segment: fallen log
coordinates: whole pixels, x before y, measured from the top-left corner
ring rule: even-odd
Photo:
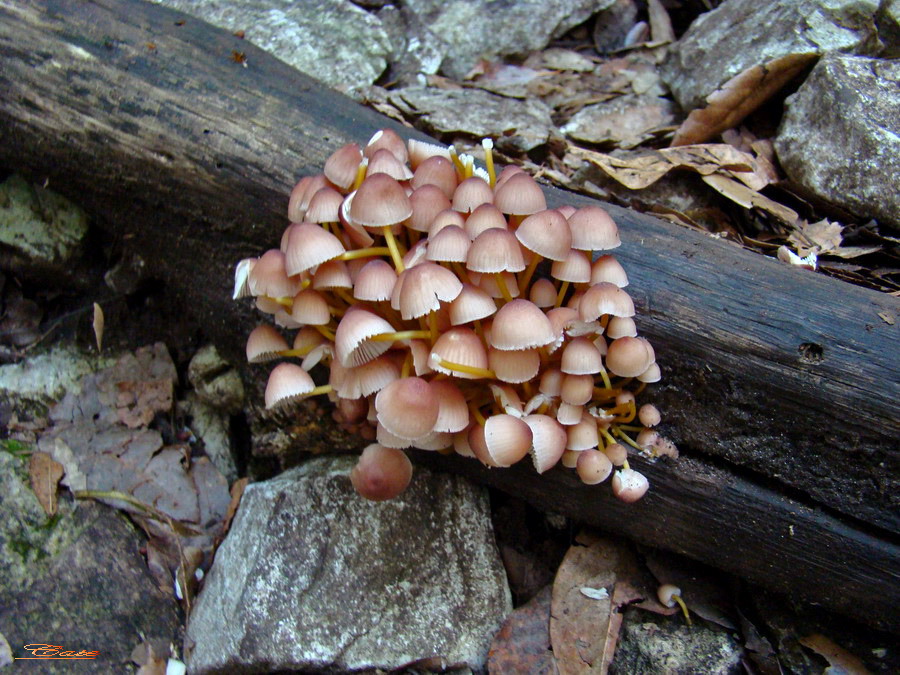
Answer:
[[[527,482],[531,498],[562,513],[689,555],[771,587],[831,606],[871,624],[898,629],[898,502],[900,366],[895,354],[899,327],[882,318],[900,315],[899,300],[791,267],[644,215],[610,206],[625,242],[616,254],[628,270],[641,332],[653,340],[665,375],[654,395],[668,422],[667,432],[690,458],[665,472],[648,467],[656,485],[644,502],[624,512],[572,485],[571,477],[539,480],[525,469],[488,472],[457,461],[447,464],[517,495]],[[234,261],[275,245],[284,226],[287,193],[298,177],[320,171],[326,157],[344,142],[364,142],[376,128],[390,127],[407,136],[422,137],[326,88],[238,38],[178,12],[134,0],[6,0],[0,10],[0,162],[74,199],[97,217],[108,236],[139,253],[209,339],[237,359],[254,320],[249,309],[230,300]],[[591,200],[547,188],[548,203],[581,205]]]

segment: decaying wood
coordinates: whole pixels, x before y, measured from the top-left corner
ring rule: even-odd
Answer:
[[[898,327],[881,318],[900,315],[898,300],[784,265],[695,232],[611,206],[625,242],[616,254],[628,270],[641,332],[653,340],[665,377],[652,395],[667,419],[666,433],[693,459],[663,468],[647,467],[655,486],[644,502],[628,508],[609,500],[604,489],[583,489],[561,471],[538,478],[527,467],[509,471],[474,470],[477,478],[571,516],[698,558],[771,587],[820,602],[870,623],[897,629],[900,511],[898,504],[900,365],[897,358]],[[138,253],[186,308],[185,320],[194,321],[223,351],[238,358],[254,318],[248,308],[230,301],[233,262],[276,245],[285,223],[286,194],[299,176],[318,172],[331,151],[349,141],[364,142],[376,128],[392,127],[408,136],[419,136],[329,90],[234,36],[168,9],[134,0],[5,0],[0,8],[0,163],[48,184],[95,213],[109,236]],[[548,203],[582,205],[591,200],[547,188]],[[469,471],[473,465],[450,461],[449,467]]]

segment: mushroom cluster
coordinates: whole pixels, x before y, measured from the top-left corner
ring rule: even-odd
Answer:
[[[530,455],[539,474],[562,462],[589,484],[601,483],[613,473],[612,490],[622,501],[636,501],[649,489],[646,478],[628,466],[628,447],[647,454],[675,454],[674,446],[652,430],[661,420],[656,408],[635,402],[645,385],[661,378],[652,345],[637,334],[626,272],[609,251],[621,245],[617,226],[605,210],[595,206],[548,209],[540,186],[518,166],[508,166],[496,174],[490,140],[483,141],[486,168],[476,167],[472,156],[412,139],[408,144],[390,130],[378,131],[364,148],[349,143],[328,158],[322,175],[301,178],[290,195],[287,226],[279,247],[237,263],[234,298],[253,296],[257,308],[275,320],[255,328],[247,340],[247,358],[252,364],[282,358],[269,375],[264,401],[269,409],[325,393],[335,404],[334,417],[343,427],[372,443],[364,452],[351,478],[360,495],[378,500],[397,496],[409,483],[412,467],[403,450],[412,447],[473,457],[490,467],[507,467]],[[329,365],[328,384],[317,386],[308,371],[320,362]],[[278,327],[295,332],[290,345]]]

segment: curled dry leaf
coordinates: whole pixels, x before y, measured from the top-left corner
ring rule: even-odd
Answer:
[[[230,502],[227,509],[221,536],[224,536],[229,531],[232,520],[238,508],[245,489],[249,482],[249,478],[245,477],[236,481],[230,488]]]
[[[47,516],[55,516],[57,509],[57,486],[64,473],[63,465],[55,461],[47,452],[37,451],[32,453],[29,462],[29,471],[31,487]]]
[[[766,212],[788,225],[795,225],[799,219],[799,213],[757,192],[738,182],[720,174],[703,175],[703,180],[721,194],[745,208],[757,208]]]
[[[647,6],[650,28],[651,42],[655,44],[660,44],[674,42],[676,38],[669,15],[663,4],[660,0],[648,0]]]
[[[752,156],[726,144],[703,144],[651,151],[629,156],[615,156],[572,146],[569,151],[600,168],[612,178],[631,189],[643,189],[654,183],[670,171],[677,168],[691,169],[702,175],[708,175],[724,170],[736,172],[754,172],[755,161]]]
[[[827,637],[821,634],[813,634],[798,639],[799,643],[815,652],[827,660],[831,667],[824,672],[838,673],[845,675],[868,675],[869,671],[865,667],[862,661],[857,657],[844,649]]]
[[[105,322],[104,319],[104,315],[101,307],[96,301],[93,305],[93,329],[96,341],[98,353],[102,351],[102,341]]]
[[[702,143],[735,126],[770,98],[819,56],[813,53],[803,54],[788,54],[761,65],[752,66],[733,77],[707,97],[707,106],[691,112],[676,132],[671,147]]]
[[[492,673],[542,673],[550,675],[558,672],[550,646],[549,628],[551,601],[551,587],[547,586],[524,605],[518,608],[507,617],[503,625],[494,638],[488,654],[488,670]]]

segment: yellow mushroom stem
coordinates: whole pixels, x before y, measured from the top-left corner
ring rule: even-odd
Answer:
[[[499,289],[505,302],[511,302],[513,299],[504,279],[502,271],[497,273],[493,273],[495,278]]]
[[[617,405],[612,408],[603,410],[605,415],[614,415],[621,418],[617,420],[617,423],[627,423],[632,421],[636,415],[636,406],[634,400],[630,400],[625,403]]]
[[[563,281],[560,287],[555,304],[555,307],[560,307],[567,292],[569,287],[569,281]]]
[[[401,368],[401,379],[408,377],[413,365],[413,361],[412,350],[408,351]]]
[[[347,307],[357,304],[357,300],[351,297],[345,289],[336,288],[331,290],[349,306]]]
[[[474,175],[474,159],[468,154],[463,161],[465,179],[470,178]]]
[[[493,141],[487,138],[482,140],[482,146],[484,150],[486,167],[489,177],[489,184],[492,189],[496,186],[496,176],[492,150],[494,146]]]
[[[594,387],[593,394],[593,398],[594,402],[599,403],[613,399],[620,394],[622,390],[617,388],[606,388]]]
[[[371,341],[382,342],[391,342],[404,340],[421,339],[430,339],[432,333],[427,330],[407,330],[403,331],[398,331],[394,332],[377,334],[366,339]]]
[[[635,396],[637,396],[646,388],[647,384],[646,382],[641,382],[638,386],[633,392]]]
[[[312,327],[319,332],[330,341],[334,342],[335,338],[335,334],[324,325],[317,325]]]
[[[475,419],[479,425],[484,426],[486,422],[484,417],[481,413],[478,407],[471,403],[470,402],[468,406],[471,414]]]
[[[613,388],[607,372],[601,362],[600,367],[600,371],[599,373],[603,381],[605,390],[609,391],[613,391]]]
[[[614,434],[639,451],[642,452],[645,450],[638,444],[626,433],[616,425],[612,425],[612,429]]]
[[[524,215],[509,214],[508,222],[510,231],[514,231],[521,223],[525,219]]]
[[[354,192],[359,188],[366,176],[367,172],[368,161],[367,159],[363,159],[358,166],[357,173],[351,188],[350,192]]]
[[[398,274],[402,273],[405,269],[399,249],[395,238],[394,237],[390,226],[384,226],[382,229],[382,233],[384,237],[392,259],[394,264],[395,269]]]
[[[447,370],[472,375],[478,378],[493,379],[497,376],[492,370],[452,362],[439,358],[438,361],[439,366]]]
[[[535,270],[537,266],[542,259],[542,257],[536,254],[534,254],[531,261],[526,269],[517,280],[520,288],[520,293],[524,298],[527,294],[528,286]]]
[[[429,330],[429,337],[432,347],[437,340],[439,336],[437,321],[437,317],[436,312],[433,311],[428,314],[427,321],[428,326]]]
[[[332,385],[327,384],[318,386],[309,392],[303,395],[303,398],[306,398],[324,394],[330,394],[333,390]]]
[[[279,356],[284,358],[295,357],[305,357],[313,349],[323,343],[313,344],[299,349],[290,349],[277,352]]]
[[[274,297],[270,299],[274,300],[278,304],[283,306],[289,309],[293,307],[293,297],[284,296],[282,297]]]
[[[343,316],[345,312],[345,309],[329,305],[328,304],[329,313],[333,316]]]
[[[487,345],[481,321],[479,318],[474,321],[474,326],[475,332],[486,348]]]
[[[679,594],[673,594],[671,597],[681,608],[688,626],[692,626],[692,622],[689,613],[688,608]]]
[[[336,260],[347,261],[360,258],[391,255],[391,250],[387,247],[370,247],[348,251],[336,258]]]
[[[451,160],[457,172],[459,178],[463,180],[465,173],[465,168],[460,159],[456,151],[455,146],[452,145],[448,147],[448,152]]]
[[[467,272],[461,263],[457,262],[451,262],[450,265],[452,269],[456,274],[459,279],[464,283],[470,283],[470,281]]]

